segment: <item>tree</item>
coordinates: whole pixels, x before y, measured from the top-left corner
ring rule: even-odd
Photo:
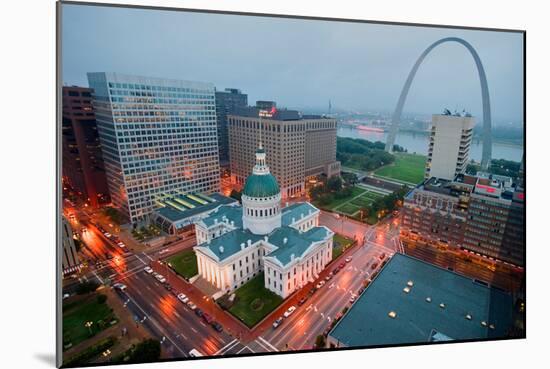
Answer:
[[[326,345],[326,343],[324,335],[318,335],[316,338],[315,343],[315,347],[318,348],[324,348]]]
[[[156,361],[160,358],[161,350],[160,341],[153,339],[148,339],[139,343],[129,354],[127,362],[130,363],[139,363],[152,362]]]
[[[107,298],[107,296],[103,294],[99,294],[97,297],[97,302],[100,304],[102,304],[106,302]]]
[[[329,178],[327,182],[327,189],[331,192],[337,192],[341,190],[342,188],[342,181],[341,177],[337,176],[332,176],[334,177]]]
[[[100,285],[96,282],[92,281],[87,281],[78,285],[76,289],[76,293],[80,295],[95,291],[99,286]]]

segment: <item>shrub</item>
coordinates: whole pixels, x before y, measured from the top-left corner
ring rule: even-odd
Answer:
[[[107,298],[107,296],[102,294],[99,294],[97,297],[97,302],[100,304],[104,304],[106,302]]]
[[[76,289],[76,293],[80,295],[86,294],[94,291],[99,287],[99,283],[92,281],[88,281],[82,283],[78,285]]]

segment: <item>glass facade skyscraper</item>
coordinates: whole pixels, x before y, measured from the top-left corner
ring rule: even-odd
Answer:
[[[143,221],[156,206],[154,202],[165,194],[190,193],[209,193],[219,191],[219,163],[214,84],[133,76],[114,73],[88,73],[89,86],[95,90],[94,104],[98,129],[102,147],[108,183],[113,205],[126,214],[131,222]]]

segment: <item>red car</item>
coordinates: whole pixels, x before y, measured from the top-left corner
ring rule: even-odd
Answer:
[[[339,264],[338,268],[342,269],[343,268],[345,267],[345,263],[343,262]]]
[[[205,312],[202,316],[203,320],[208,324],[211,324],[213,322],[213,318],[209,315],[206,313]]]

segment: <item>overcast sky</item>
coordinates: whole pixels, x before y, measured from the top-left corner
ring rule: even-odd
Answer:
[[[212,82],[219,91],[231,86],[249,94],[250,104],[259,99],[276,100],[278,105],[306,109],[327,107],[330,98],[334,109],[393,111],[403,85],[415,61],[425,48],[438,39],[451,36],[462,37],[473,45],[479,53],[486,71],[494,120],[522,122],[523,112],[523,35],[519,33],[478,31],[417,27],[226,15],[70,5],[63,5],[62,26],[63,80],[65,84],[87,86],[86,72],[116,72],[146,76]],[[481,96],[478,77],[473,59],[464,47],[456,43],[446,43],[433,50],[418,71],[405,106],[405,111],[420,113],[439,113],[446,107],[470,110],[475,116],[481,116]]]

